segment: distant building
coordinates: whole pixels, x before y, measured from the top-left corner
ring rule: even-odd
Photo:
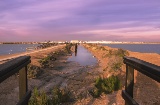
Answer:
[[[79,43],[79,41],[77,40],[71,40],[70,43]]]
[[[58,41],[58,43],[65,43],[65,41]]]

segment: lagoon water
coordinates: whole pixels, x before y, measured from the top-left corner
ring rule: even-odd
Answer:
[[[160,44],[101,44],[104,46],[108,46],[114,48],[121,48],[127,50],[134,51],[135,52],[150,53],[156,53],[160,54]]]
[[[67,61],[73,61],[78,63],[83,66],[87,66],[88,64],[88,66],[95,65],[97,62],[96,58],[86,49],[82,46],[80,44],[77,48],[77,54],[73,53],[75,54],[71,54],[73,55],[69,58],[68,59]]]
[[[26,52],[27,51],[26,48],[31,47],[36,47],[40,44],[0,44],[0,55],[14,54],[15,53]]]

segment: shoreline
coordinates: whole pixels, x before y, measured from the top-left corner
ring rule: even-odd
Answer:
[[[100,44],[160,44],[160,43],[97,43]]]
[[[0,56],[0,62],[4,61],[15,58],[21,56],[29,55],[32,54],[44,51],[56,48],[61,46],[65,46],[63,45],[56,45],[58,46],[49,47],[44,49],[40,49],[28,52],[23,52],[19,53],[11,54],[8,55],[8,54]]]
[[[11,54],[0,55],[0,62],[4,60],[10,59],[21,56],[28,55],[34,53],[43,51],[54,48],[55,47],[61,46],[63,45],[59,45],[57,46],[49,47],[44,49],[40,49],[27,52],[23,52]],[[151,54],[149,55],[156,54],[160,55],[160,54],[155,52],[151,53],[147,52],[143,52],[133,51],[127,50],[128,52],[133,53],[137,53],[137,54],[141,53],[146,55],[147,54]],[[136,43],[104,43],[107,44],[125,44],[123,45],[128,44],[138,44]],[[144,44],[160,44],[160,43],[141,43]],[[119,49],[118,48],[114,48],[107,46],[107,48],[115,49]],[[101,45],[99,46],[103,46],[103,42],[102,44],[98,44],[98,46]]]

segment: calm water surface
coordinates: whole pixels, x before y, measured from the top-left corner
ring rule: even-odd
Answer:
[[[81,65],[83,66],[87,66],[88,64],[88,66],[95,65],[97,62],[96,58],[94,58],[92,54],[86,49],[82,46],[80,44],[77,48],[77,53],[75,57],[75,53],[73,54],[72,55],[70,58],[69,57],[67,61],[73,61],[77,62]]]
[[[36,47],[39,45],[37,44],[0,44],[0,55],[14,54],[15,53],[26,52],[27,51],[26,48],[31,47]]]
[[[120,48],[132,51],[136,52],[151,53],[156,53],[160,54],[160,44],[103,44],[103,46],[108,46],[114,48]]]

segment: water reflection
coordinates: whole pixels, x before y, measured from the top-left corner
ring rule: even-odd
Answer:
[[[74,61],[78,63],[83,66],[89,65],[87,66],[95,65],[97,62],[96,58],[94,58],[94,56],[86,49],[82,46],[81,45],[77,45],[76,47],[75,45],[75,53],[73,54],[72,55],[70,58],[69,57],[67,61]]]

